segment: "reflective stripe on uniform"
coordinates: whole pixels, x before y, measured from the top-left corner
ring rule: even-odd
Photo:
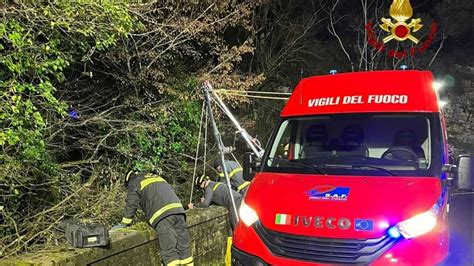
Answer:
[[[247,181],[245,182],[237,188],[237,192],[241,192],[239,191],[241,190],[248,186],[250,183],[251,182]]]
[[[152,177],[154,178],[149,178],[145,179],[140,182],[141,186],[141,189],[139,190],[142,190],[147,186],[153,183],[158,182],[166,182],[163,178],[159,177]]]
[[[239,167],[237,168],[236,168],[233,170],[228,174],[229,178],[231,178],[237,173],[243,170],[241,169],[243,168]],[[221,177],[225,177],[224,173],[220,173],[219,176]]]
[[[216,183],[213,188],[213,192],[214,191],[222,184],[220,183]]]
[[[129,224],[133,221],[132,220],[131,218],[127,218],[123,217],[121,223],[125,224]]]
[[[126,176],[126,181],[128,182],[130,177],[133,172],[133,170],[132,170],[128,172]]]
[[[193,257],[189,257],[189,258],[184,259],[180,261],[181,264],[188,265],[191,263],[193,263]]]
[[[167,205],[166,205],[154,213],[152,217],[150,218],[149,223],[151,224],[161,215],[165,212],[172,209],[177,208],[183,208],[181,203],[172,203]]]
[[[170,266],[180,265],[180,263],[181,265],[180,260],[174,260],[170,262],[165,265]]]

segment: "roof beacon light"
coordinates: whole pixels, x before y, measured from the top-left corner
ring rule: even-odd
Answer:
[[[407,70],[409,67],[406,65],[401,65],[400,68],[402,70]]]
[[[442,100],[438,100],[438,105],[440,109],[441,107],[441,109],[445,107],[448,103],[447,101]]]
[[[434,81],[432,85],[433,89],[436,91],[440,91],[442,87],[443,84],[441,82],[435,81]]]
[[[337,70],[333,69],[328,72],[333,75],[337,73]]]

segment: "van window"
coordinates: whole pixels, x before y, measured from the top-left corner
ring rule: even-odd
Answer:
[[[373,175],[379,175],[383,172],[392,175],[419,175],[425,170],[430,169],[433,159],[433,138],[439,138],[440,134],[433,132],[432,122],[437,119],[431,119],[429,114],[408,114],[340,114],[287,119],[283,121],[274,138],[264,166],[267,170],[297,172],[324,172],[325,174],[347,172],[353,173],[368,172]]]
[[[278,145],[274,145],[271,152],[274,156],[273,157],[281,159],[288,159],[289,157],[289,153],[290,135],[290,131],[291,127],[288,126],[289,122],[288,120],[284,121],[280,127],[276,138],[279,139]]]

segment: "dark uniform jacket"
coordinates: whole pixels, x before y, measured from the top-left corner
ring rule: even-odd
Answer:
[[[153,174],[143,173],[139,173],[134,177],[130,178],[124,211],[122,223],[129,224],[139,207],[145,212],[148,221],[151,226],[155,227],[158,222],[169,215],[176,214],[185,214],[184,209],[179,199],[174,192],[172,187],[162,178]]]
[[[226,167],[226,170],[228,174],[232,188],[243,195],[244,195],[247,188],[250,183],[250,182],[244,180],[243,178],[242,169],[238,163],[234,161],[225,160],[224,163]],[[222,182],[225,182],[225,177],[224,173],[220,173],[219,175],[221,179]]]
[[[198,207],[208,207],[212,202],[220,206],[226,207],[230,209],[232,208],[232,203],[229,191],[226,185],[220,182],[210,181],[208,185],[205,189],[204,197],[204,201],[195,205]],[[241,202],[243,197],[242,195],[233,190],[232,191],[233,195],[237,208],[239,208]]]

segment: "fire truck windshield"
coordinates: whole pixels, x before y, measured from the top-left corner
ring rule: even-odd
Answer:
[[[358,175],[371,176],[389,175],[412,176],[433,176],[436,169],[441,167],[441,133],[439,115],[430,113],[412,113],[392,114],[388,113],[378,114],[369,113],[365,114],[340,114],[292,118],[287,119],[282,122],[274,137],[268,153],[264,159],[263,171],[274,172],[309,173],[335,175]]]

